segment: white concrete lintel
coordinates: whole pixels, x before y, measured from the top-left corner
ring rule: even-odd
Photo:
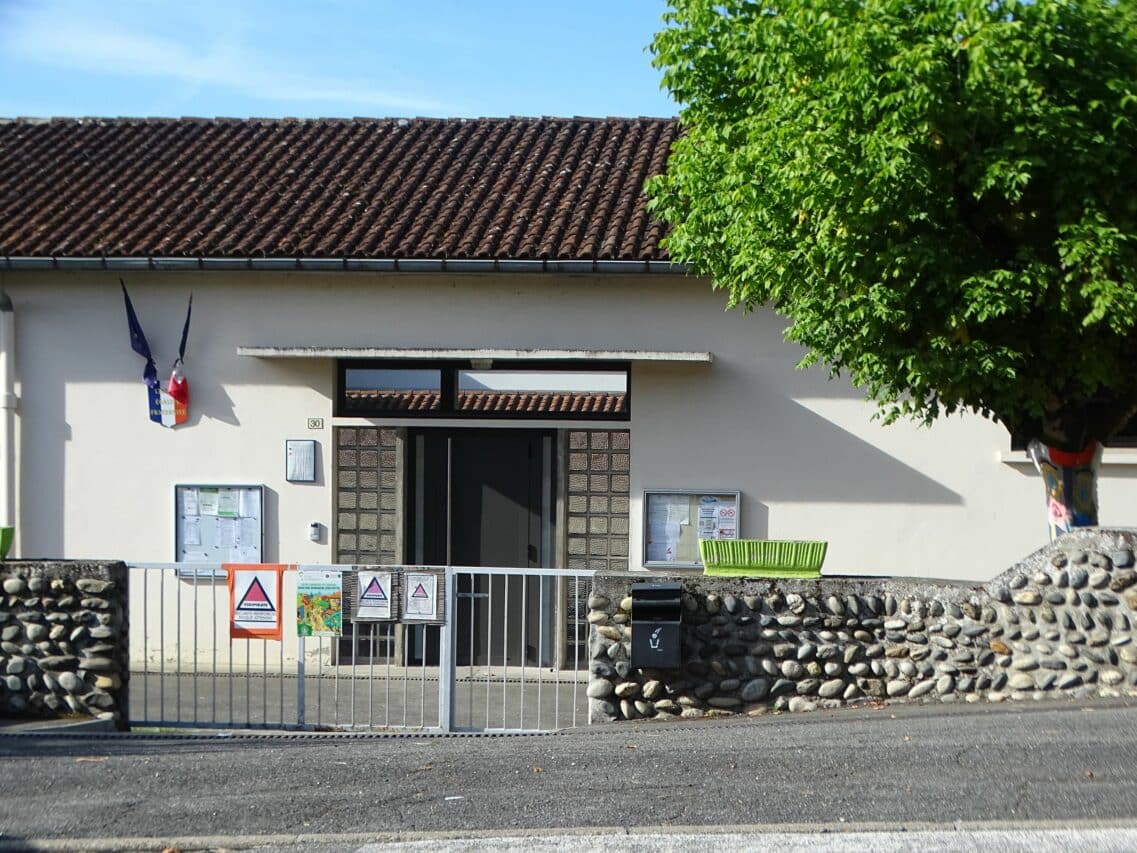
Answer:
[[[712,363],[712,352],[688,351],[547,349],[463,348],[381,348],[359,347],[271,346],[239,345],[237,355],[260,358],[339,358],[425,360],[465,360],[476,359],[530,361],[616,361]]]

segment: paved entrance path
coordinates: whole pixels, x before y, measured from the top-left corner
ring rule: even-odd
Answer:
[[[178,724],[190,727],[289,728],[297,727],[297,676],[223,671],[217,675],[131,673],[130,712],[135,725],[156,727]],[[439,727],[437,670],[413,667],[405,669],[358,666],[353,676],[345,666],[343,675],[308,675],[304,682],[305,725],[319,729],[375,730],[426,729]],[[454,724],[458,729],[547,730],[585,725],[588,717],[587,681],[573,673],[552,673],[531,668],[523,679],[517,674],[468,677],[461,673],[454,687]]]
[[[1003,844],[1011,849],[1132,849],[1137,821],[1137,708],[1123,700],[1085,706],[1062,702],[988,706],[899,706],[734,720],[607,725],[555,735],[484,737],[282,735],[213,737],[0,737],[0,763],[10,787],[0,802],[2,839],[50,841],[59,849],[92,849],[114,838],[114,849],[160,849],[165,843],[187,850],[215,847],[312,850],[365,849],[367,844],[469,838],[544,839],[576,849],[592,849],[578,831],[627,847],[644,832],[655,850],[662,839],[718,847],[715,835],[725,830],[756,837],[759,848],[787,840],[759,832],[826,832],[799,849],[827,850],[848,831],[887,832],[893,849],[978,849]],[[892,835],[898,828],[933,836]],[[975,837],[975,831],[1011,834]]]

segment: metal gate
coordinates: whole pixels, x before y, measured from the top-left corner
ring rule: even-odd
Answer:
[[[132,727],[249,728],[372,731],[502,732],[549,731],[587,722],[588,624],[586,618],[592,573],[542,569],[435,567],[442,575],[442,620],[437,624],[344,621],[343,637],[297,638],[292,606],[296,601],[296,569],[351,571],[352,566],[298,565],[285,570],[281,605],[285,641],[230,639],[227,577],[220,564],[131,563],[130,568],[130,615],[131,669],[129,707]],[[381,570],[399,574],[415,567],[393,566]]]

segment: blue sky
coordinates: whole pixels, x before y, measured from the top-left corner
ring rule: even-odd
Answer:
[[[666,7],[663,0],[435,0],[428,2],[376,0],[182,0],[0,0],[0,116],[259,116],[605,116],[674,115],[678,111],[663,91],[646,49]]]

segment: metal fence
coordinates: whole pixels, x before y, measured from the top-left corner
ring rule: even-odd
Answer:
[[[587,599],[591,591],[591,573],[536,569],[437,567],[443,575],[441,620],[436,624],[349,621],[345,594],[344,634],[340,637],[298,637],[290,604],[296,602],[296,569],[351,571],[352,566],[291,566],[283,575],[283,641],[230,639],[227,577],[219,564],[130,564],[130,716],[134,727],[255,728],[440,731],[542,731],[583,724],[587,719]],[[411,567],[381,567],[398,574]]]

